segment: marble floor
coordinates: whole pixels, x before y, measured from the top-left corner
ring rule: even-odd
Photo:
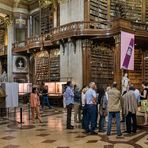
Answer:
[[[65,125],[66,119],[66,112],[61,108],[55,108],[50,110],[46,109],[44,112],[40,113],[42,114],[43,124],[36,121],[35,125],[34,123],[33,125],[29,119],[29,114],[27,110],[28,109],[23,109],[23,122],[24,123],[20,124],[20,113],[18,109],[15,114],[12,110],[3,120],[1,117],[0,122],[0,148],[89,148],[93,147],[98,148],[148,148],[148,127],[144,127],[140,128],[136,134],[128,135],[124,135],[120,137],[116,137],[115,132],[115,124],[113,124],[112,132],[112,136],[106,136],[106,134],[104,133],[100,133],[97,135],[86,135],[81,127],[82,126],[78,123],[73,125],[76,127],[72,130],[67,130]],[[125,129],[124,123],[122,123],[122,131],[126,130]]]

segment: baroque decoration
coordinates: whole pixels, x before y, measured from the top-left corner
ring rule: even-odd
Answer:
[[[63,3],[68,1],[70,0],[39,0],[39,3],[40,7],[45,7],[51,4],[56,5],[61,2]]]

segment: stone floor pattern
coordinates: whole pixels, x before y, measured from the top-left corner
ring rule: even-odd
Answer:
[[[0,148],[148,148],[148,127],[143,128],[138,130],[137,134],[130,135],[124,135],[120,137],[116,137],[115,132],[115,124],[113,124],[112,132],[112,136],[106,136],[106,134],[104,133],[100,133],[97,135],[87,135],[83,133],[84,131],[78,123],[74,125],[76,127],[72,130],[67,130],[65,125],[66,119],[66,114],[63,110],[59,108],[57,109],[46,110],[43,114],[42,112],[43,123],[38,123],[32,124],[30,120],[27,119],[29,119],[28,112],[23,111],[23,121],[24,123],[22,125],[15,121],[19,121],[19,112],[16,113],[16,116],[11,115],[9,118],[0,119]],[[122,131],[126,130],[125,129],[124,123],[122,123]]]

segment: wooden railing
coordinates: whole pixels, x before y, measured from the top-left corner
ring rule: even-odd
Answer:
[[[137,22],[132,22],[128,20],[122,19],[117,19],[115,20],[108,21],[104,21],[98,22],[100,21],[86,22],[82,21],[69,23],[52,29],[49,32],[49,33],[39,36],[29,38],[25,41],[17,43],[14,44],[14,49],[17,48],[22,48],[26,47],[31,48],[33,47],[45,45],[44,42],[50,41],[52,42],[57,41],[61,39],[73,37],[77,36],[81,37],[82,36],[98,36],[103,37],[112,36],[115,34],[120,33],[121,30],[124,30],[138,33],[139,31],[141,37],[142,36],[147,36],[148,38],[148,24],[141,23]]]

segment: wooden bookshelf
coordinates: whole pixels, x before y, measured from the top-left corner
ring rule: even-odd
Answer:
[[[4,45],[4,41],[5,31],[4,30],[0,30],[0,44]]]
[[[107,11],[108,6],[107,5],[107,1],[101,0],[90,0],[90,11],[89,9],[90,15],[90,21],[102,21],[107,20],[107,15],[108,9]]]
[[[60,81],[60,60],[59,49],[53,49],[55,50],[51,50],[50,53],[50,81]]]
[[[100,88],[101,87],[106,88],[107,84],[111,84],[113,81],[113,73],[114,67],[113,69],[114,64],[113,59],[113,51],[106,47],[102,46],[98,46],[97,48],[92,48],[91,51],[90,65],[91,79],[90,77],[91,81],[92,81],[96,82],[98,87]]]
[[[129,71],[128,75],[129,75],[130,82],[135,85],[135,86],[139,88],[140,87],[139,84],[141,84],[142,78],[142,54],[140,50],[139,49],[135,49],[135,55],[134,60],[135,58],[134,63],[134,71]]]
[[[146,0],[146,9],[145,16],[145,20],[148,24],[148,0]]]
[[[141,22],[142,20],[142,1],[140,0],[125,0],[127,1],[123,0],[118,1],[114,0],[111,0],[111,8],[110,12],[111,18],[118,17],[124,18],[135,21]]]
[[[144,79],[147,83],[148,81],[148,51],[145,51],[144,60]]]
[[[42,34],[47,33],[48,33],[51,28],[53,28],[53,10],[52,5],[47,6],[49,7],[41,8],[41,32]]]
[[[36,64],[36,72],[35,70],[36,78],[36,84],[40,84],[40,82],[48,82],[50,78],[49,67],[50,66],[49,63],[49,57],[37,57],[35,62],[36,62],[35,66]]]

